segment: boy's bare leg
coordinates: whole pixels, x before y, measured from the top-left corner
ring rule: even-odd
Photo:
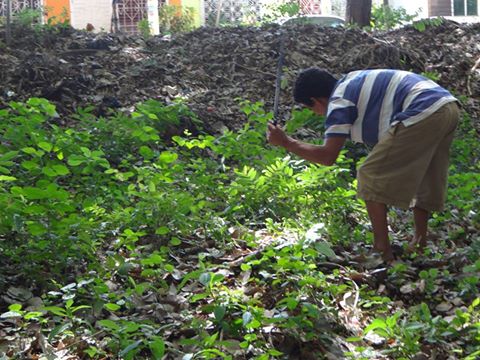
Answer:
[[[429,211],[422,209],[418,207],[414,207],[413,210],[415,230],[415,235],[409,245],[409,251],[417,251],[421,253],[427,244],[428,219],[430,215]]]
[[[394,258],[391,246],[388,235],[387,211],[387,207],[385,204],[372,201],[366,201],[366,205],[368,214],[373,227],[374,241],[374,249],[382,253],[382,258],[386,261],[390,261],[394,260]]]

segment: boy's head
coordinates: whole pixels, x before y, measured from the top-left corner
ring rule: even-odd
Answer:
[[[328,102],[329,97],[330,97],[337,82],[336,78],[326,70],[315,67],[311,67],[300,72],[296,80],[293,93],[295,101],[304,105],[312,109],[316,105],[316,101]]]

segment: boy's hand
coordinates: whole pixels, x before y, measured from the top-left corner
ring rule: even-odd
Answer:
[[[291,140],[291,138],[287,135],[286,134],[283,129],[279,126],[269,122],[268,124],[267,135],[267,140],[270,144],[283,147],[286,148]]]

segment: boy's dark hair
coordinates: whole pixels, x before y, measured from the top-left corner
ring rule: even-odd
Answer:
[[[313,106],[312,98],[329,98],[338,80],[330,73],[326,70],[315,67],[311,67],[300,72],[296,80],[293,93],[294,99],[297,102],[309,106]]]

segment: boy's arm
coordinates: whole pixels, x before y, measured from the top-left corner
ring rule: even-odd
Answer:
[[[346,137],[328,137],[323,145],[315,145],[296,140],[285,134],[285,132],[279,127],[269,123],[268,126],[267,139],[271,144],[283,147],[288,151],[293,153],[308,161],[329,166],[334,164],[346,140]]]

